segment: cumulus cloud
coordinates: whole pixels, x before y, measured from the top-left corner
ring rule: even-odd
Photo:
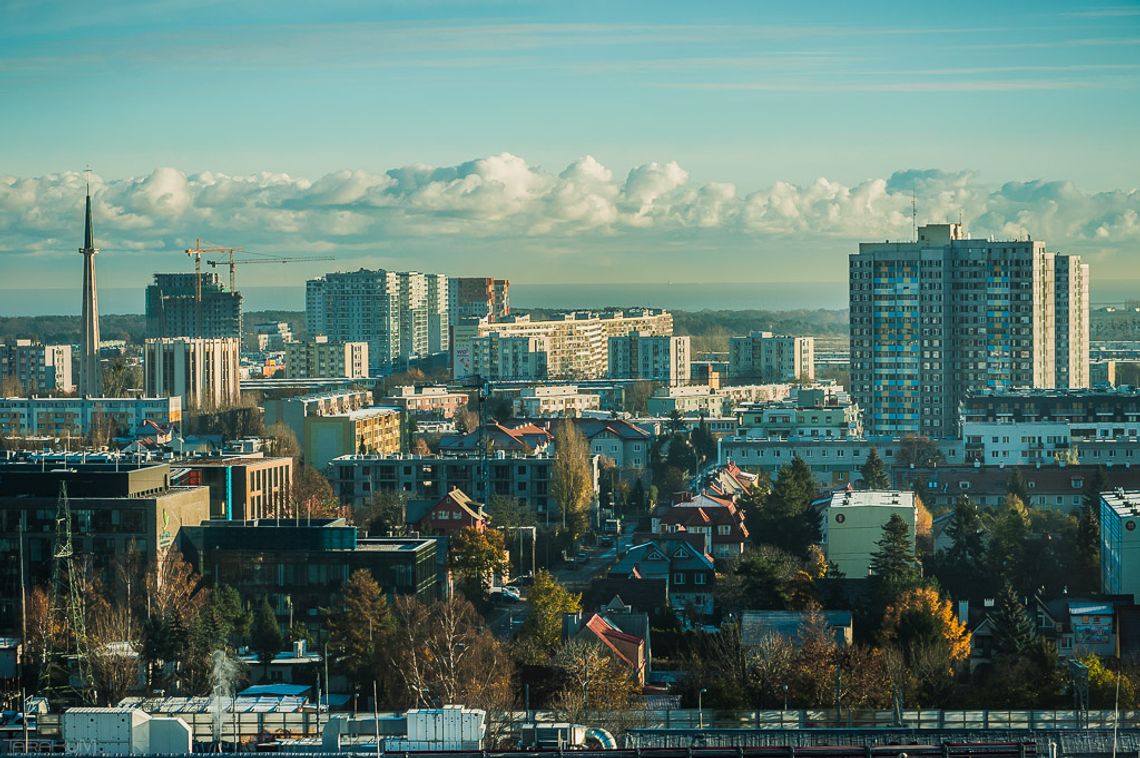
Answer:
[[[359,170],[336,171],[312,181],[270,171],[241,177],[209,172],[189,175],[175,168],[160,168],[144,176],[107,180],[91,177],[100,240],[107,249],[154,252],[181,248],[198,235],[268,251],[372,249],[406,240],[520,239],[548,239],[550,248],[572,249],[576,240],[627,238],[631,248],[683,231],[728,239],[813,238],[847,253],[849,240],[910,237],[912,194],[919,206],[919,223],[963,218],[974,235],[1046,238],[1055,249],[1084,249],[1107,258],[1121,253],[1140,240],[1140,194],[1131,189],[1088,194],[1068,181],[1033,180],[987,185],[974,172],[910,169],[848,185],[822,177],[802,185],[783,181],[749,192],[725,182],[696,183],[674,160],[634,166],[623,178],[588,154],[555,174],[513,154],[501,153],[450,166],[408,165],[378,175]],[[0,177],[0,253],[66,252],[75,246],[58,242],[74,229],[86,178],[77,172],[33,177]]]

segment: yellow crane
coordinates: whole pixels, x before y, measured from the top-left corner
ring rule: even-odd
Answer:
[[[215,246],[203,247],[200,239],[195,239],[195,248],[189,248],[185,250],[186,255],[194,257],[196,280],[196,302],[201,303],[202,297],[201,272],[202,255],[215,253],[228,254],[230,262],[230,291],[234,291],[235,276],[234,269],[234,252],[240,252],[243,248],[234,248]],[[212,260],[207,262],[216,265]]]
[[[325,261],[336,260],[331,256],[302,256],[267,258],[247,258],[235,259],[233,251],[229,251],[228,265],[229,269],[229,284],[231,292],[236,291],[236,264],[243,265],[265,263],[287,263],[313,261]],[[206,260],[207,264],[214,267],[221,265],[222,261]]]

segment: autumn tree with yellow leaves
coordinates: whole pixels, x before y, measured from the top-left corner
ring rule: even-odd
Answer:
[[[964,623],[957,618],[952,603],[930,587],[918,587],[904,592],[886,609],[881,629],[882,640],[891,660],[889,665],[896,686],[911,706],[943,702],[950,691],[957,666],[968,660],[971,652],[971,636]]]

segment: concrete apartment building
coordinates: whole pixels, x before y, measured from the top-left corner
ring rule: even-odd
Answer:
[[[372,406],[372,392],[365,390],[337,390],[306,395],[274,398],[266,398],[262,404],[264,411],[264,422],[267,429],[278,423],[284,424],[292,431],[299,441],[303,438],[306,417],[341,414]]]
[[[600,400],[599,395],[579,392],[577,387],[572,385],[527,386],[522,388],[514,401],[515,415],[520,418],[535,417],[579,417],[584,411],[600,409]]]
[[[287,345],[294,342],[294,336],[289,324],[285,322],[264,322],[256,324],[255,331],[256,348],[258,352],[275,351],[285,351]]]
[[[39,464],[0,464],[0,543],[9,546],[8,559],[0,562],[0,633],[20,633],[20,561],[16,559],[22,539],[27,588],[49,589],[52,571],[57,511],[61,482],[66,483],[72,517],[72,540],[82,570],[110,585],[114,580],[114,560],[126,555],[132,545],[144,565],[151,563],[171,549],[181,548],[183,530],[209,518],[209,491],[204,487],[172,487],[170,465],[119,463],[70,463],[67,468],[44,471]]]
[[[148,338],[144,344],[143,368],[146,394],[152,397],[167,395],[183,397],[184,408],[219,408],[234,405],[240,400],[240,342],[238,338],[202,338],[176,337],[158,339]]]
[[[1089,266],[1082,263],[1080,256],[1057,254],[1054,260],[1055,316],[1056,354],[1054,388],[1083,388],[1091,386],[1089,352],[1090,327],[1089,320]]]
[[[440,274],[362,269],[354,272],[335,272],[306,282],[306,326],[309,334],[324,334],[332,342],[367,342],[370,374],[377,375],[390,373],[410,361],[445,352],[449,344],[449,288],[447,276]]]
[[[487,277],[451,277],[449,281],[449,293],[451,325],[454,326],[466,319],[497,321],[510,315],[509,288],[510,284],[508,280],[495,279]]]
[[[1101,562],[1101,592],[1114,595],[1129,594],[1140,601],[1140,491],[1118,489],[1112,492],[1102,493],[1100,516],[1101,540],[1100,546]]]
[[[16,380],[26,395],[54,392],[73,392],[76,387],[73,377],[71,345],[44,345],[32,339],[18,339],[0,345],[0,377],[7,377]]]
[[[672,386],[689,384],[692,375],[690,338],[686,336],[650,336],[635,332],[622,336],[610,337],[608,341],[608,369],[607,374],[608,378],[654,381]]]
[[[815,361],[814,338],[778,335],[765,331],[753,331],[747,337],[730,337],[727,375],[730,382],[765,383],[815,381]]]
[[[147,287],[145,305],[147,338],[189,337],[213,339],[242,337],[242,294],[225,291],[218,273],[201,273],[201,299],[198,298],[198,275],[190,273],[155,274],[152,284]]]
[[[833,402],[827,402],[824,391],[800,389],[795,400],[779,401],[772,403],[748,404],[737,409],[740,431],[744,437],[791,439],[844,439],[861,438],[863,434],[861,409],[847,397],[843,403],[836,397]]]
[[[466,409],[470,398],[466,393],[450,391],[446,386],[428,386],[422,387],[402,386],[396,388],[394,394],[379,400],[378,404],[394,406],[399,408],[406,414],[414,416],[431,416],[445,419],[449,419]]]
[[[882,528],[893,515],[898,515],[908,526],[911,551],[915,549],[917,510],[914,492],[874,491],[852,492],[834,492],[829,503],[822,508],[821,515],[822,546],[828,560],[833,563],[849,578],[863,578],[870,575],[872,554],[878,549],[877,542],[882,539]]]
[[[183,461],[178,466],[186,471],[177,481],[178,485],[208,487],[210,495],[210,519],[238,520],[291,517],[295,515],[292,506],[293,457],[279,457],[243,456],[218,458],[194,458]]]
[[[463,375],[455,378],[468,380],[476,378],[484,380],[519,380],[524,381],[545,380],[548,375],[548,366],[550,339],[542,336],[504,336],[496,331],[466,340],[457,347],[454,354],[461,363]]]
[[[369,374],[368,342],[330,342],[326,336],[319,335],[310,340],[293,342],[285,344],[285,377],[289,379],[324,378],[367,378]]]
[[[1081,325],[1087,323],[1087,271],[1076,256],[1061,256],[1068,280],[1066,297],[1057,298],[1057,258],[1041,241],[997,241],[967,238],[961,223],[920,226],[917,241],[861,243],[858,253],[850,255],[850,328],[852,393],[866,413],[869,435],[921,434],[932,438],[954,435],[959,401],[968,389],[1007,389],[1017,387],[1053,387],[1057,382],[1057,307],[1068,307],[1062,318],[1068,341],[1066,358],[1069,387],[1087,377],[1087,333]]]
[[[322,471],[331,460],[340,456],[352,454],[389,454],[399,452],[401,447],[401,412],[392,408],[365,408],[357,410],[328,415],[312,415],[305,418],[303,432],[300,440],[306,463]]]
[[[960,424],[967,460],[992,465],[1047,464],[1062,460],[1111,463],[1111,458],[1132,459],[1134,450],[1140,447],[1140,391],[1132,387],[1087,390],[1029,389],[993,391],[986,390],[967,392],[960,405]],[[1132,462],[1120,459],[1120,464]]]
[[[564,314],[559,318],[543,321],[534,321],[528,316],[508,316],[494,323],[466,321],[455,326],[452,360],[454,379],[461,380],[477,376],[496,379],[527,379],[542,378],[576,380],[603,378],[608,370],[608,339],[639,332],[647,336],[672,336],[673,316],[666,311],[647,309],[628,309],[597,312],[579,311]],[[529,357],[519,365],[530,367],[541,362],[538,353],[545,353],[546,377],[527,377],[502,374],[490,377],[476,370],[482,366],[503,365],[482,355],[488,351],[479,340],[495,333],[500,341],[509,338],[539,338],[545,342],[518,343],[517,351],[525,350]]]
[[[437,500],[456,486],[478,502],[489,502],[493,496],[509,496],[518,499],[547,523],[553,523],[559,516],[558,504],[551,496],[550,485],[553,473],[553,453],[517,454],[498,451],[490,455],[466,454],[427,456],[401,454],[392,456],[350,455],[334,459],[326,469],[335,493],[343,504],[359,507],[367,504],[374,492],[403,492],[412,500]],[[590,459],[594,496],[596,502],[600,458],[594,454]]]
[[[138,429],[148,420],[162,427],[182,423],[182,397],[169,397],[119,398],[0,398],[0,436],[42,436],[63,438],[87,436],[94,429],[103,427],[125,433]]]

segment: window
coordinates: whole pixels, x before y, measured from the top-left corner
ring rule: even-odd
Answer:
[[[685,575],[680,572],[675,572],[673,578],[673,583],[676,585],[681,585],[685,584]]]
[[[704,573],[694,575],[694,584],[698,585],[702,585],[706,584],[707,577]]]
[[[731,531],[730,525],[718,525],[717,529],[717,533],[720,535],[725,536],[729,535]]]

